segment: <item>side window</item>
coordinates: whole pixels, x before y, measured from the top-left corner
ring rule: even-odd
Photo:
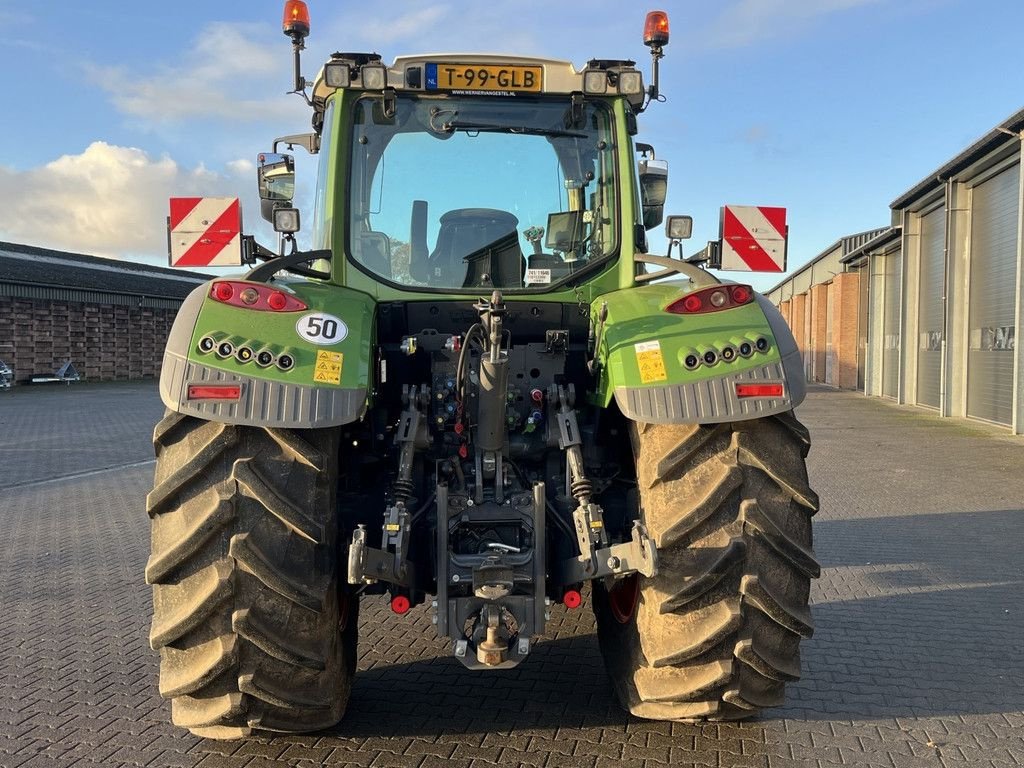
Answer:
[[[326,197],[330,158],[332,150],[332,138],[334,122],[334,103],[333,98],[326,108],[321,136],[319,159],[313,214],[312,235],[312,249],[319,249],[328,248],[330,244],[331,221],[327,220]]]

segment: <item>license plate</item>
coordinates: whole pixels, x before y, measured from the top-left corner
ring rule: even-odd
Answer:
[[[463,64],[452,63],[434,64],[426,64],[426,89],[431,90],[449,90],[495,92],[525,92],[536,93],[542,91],[543,68],[539,66]]]

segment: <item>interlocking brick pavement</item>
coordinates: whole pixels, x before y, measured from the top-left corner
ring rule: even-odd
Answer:
[[[599,655],[590,611],[555,612],[548,636],[519,669],[471,674],[447,655],[422,607],[398,619],[378,597],[363,603],[359,672],[345,720],[329,732],[296,737],[261,737],[232,742],[203,741],[169,725],[169,708],[156,693],[157,660],[146,644],[151,596],[141,577],[149,541],[143,500],[151,482],[148,436],[161,411],[152,383],[23,390],[0,401],[0,768],[124,766],[240,768],[336,766],[587,766],[701,766],[774,768],[852,765],[891,768],[999,768],[1024,765],[1024,554],[1024,441],[985,427],[966,425],[847,393],[814,390],[799,415],[812,429],[811,477],[824,502],[814,532],[824,574],[812,590],[817,634],[803,645],[803,679],[790,687],[787,704],[752,722],[699,726],[632,719],[613,705]]]

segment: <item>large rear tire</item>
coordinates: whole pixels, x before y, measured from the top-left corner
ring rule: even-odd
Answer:
[[[608,590],[596,583],[594,595],[600,646],[616,693],[623,706],[636,716],[651,719],[690,721],[741,719],[782,703],[785,683],[800,677],[799,642],[814,631],[808,605],[810,580],[821,573],[812,551],[811,516],[818,510],[818,497],[808,486],[805,460],[810,444],[808,432],[791,413],[747,422],[701,426],[636,424],[631,428],[643,520],[659,551],[659,572],[654,578],[630,577]]]
[[[337,478],[339,430],[296,431],[225,425],[168,412],[153,432],[157,461],[154,488],[146,500],[152,523],[152,553],[146,568],[146,581],[153,586],[152,648],[160,651],[160,694],[171,700],[172,721],[201,737],[238,739],[257,729],[287,732],[315,731],[338,723],[344,712],[355,670],[358,600],[338,578]]]

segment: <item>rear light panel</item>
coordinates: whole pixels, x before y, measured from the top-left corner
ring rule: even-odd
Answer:
[[[210,290],[210,298],[229,305],[254,310],[278,312],[296,312],[308,309],[308,305],[290,294],[267,285],[240,281],[218,280],[213,283]]]
[[[674,314],[700,314],[725,310],[749,304],[754,300],[754,293],[752,287],[748,285],[735,284],[713,286],[694,291],[672,302],[664,310]]]

